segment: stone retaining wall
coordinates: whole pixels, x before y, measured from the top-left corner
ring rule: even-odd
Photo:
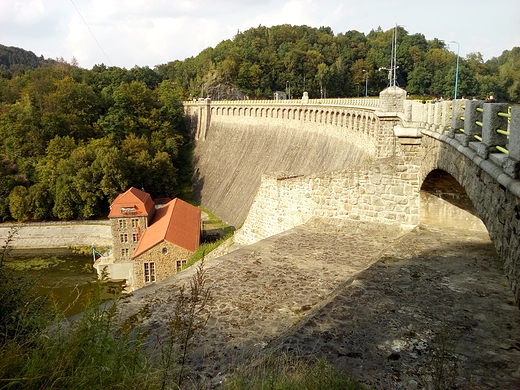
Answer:
[[[112,239],[110,225],[106,224],[95,224],[49,224],[48,225],[36,224],[20,225],[10,245],[13,248],[19,249],[34,248],[67,248],[73,246],[89,246],[93,245],[100,246],[112,246]],[[12,227],[5,225],[0,227],[0,243],[3,245]]]
[[[243,227],[235,235],[236,244],[250,244],[305,223],[314,217],[333,219],[408,225],[416,225],[419,221],[419,199],[417,195],[419,186],[418,174],[411,172],[402,158],[388,158],[366,165],[359,169],[319,175],[288,177],[281,174],[263,175],[261,186]]]

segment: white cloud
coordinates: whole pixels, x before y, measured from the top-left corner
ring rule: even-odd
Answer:
[[[429,39],[456,40],[460,42],[461,56],[473,51],[479,51],[488,59],[515,45],[520,45],[520,26],[516,19],[520,12],[520,2],[516,0],[485,1],[475,0],[478,4],[472,7],[450,0],[439,0],[435,2],[395,0],[391,2],[384,0],[374,0],[370,3],[347,0],[126,0],[0,0],[0,44],[20,47],[51,58],[63,57],[69,61],[74,55],[83,67],[91,68],[94,64],[108,61],[74,7],[75,4],[97,40],[114,65],[130,68],[134,66],[155,65],[196,55],[208,46],[215,46],[224,39],[232,39],[238,30],[243,31],[260,25],[269,26],[281,24],[308,25],[313,27],[328,26],[337,34],[352,30],[367,33],[380,26],[385,30],[392,28],[396,23],[405,25],[409,34],[422,33]]]

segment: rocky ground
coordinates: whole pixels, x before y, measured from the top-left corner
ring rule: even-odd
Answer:
[[[236,366],[269,353],[281,352],[327,359],[339,369],[348,371],[369,388],[382,389],[454,388],[461,389],[520,389],[520,315],[492,244],[485,232],[448,230],[430,226],[420,226],[409,232],[393,227],[361,223],[347,223],[336,226],[315,221],[210,261],[206,265],[206,281],[213,297],[205,309],[209,318],[205,329],[196,336],[196,347],[189,362],[196,373],[215,384],[231,373]],[[122,306],[125,313],[132,313],[148,303],[153,313],[146,325],[152,330],[152,339],[159,339],[166,334],[165,324],[171,316],[177,287],[188,282],[195,272],[194,267],[161,282],[134,292]]]

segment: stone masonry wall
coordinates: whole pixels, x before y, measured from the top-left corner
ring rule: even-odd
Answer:
[[[193,117],[199,124],[194,133],[197,141],[195,157],[196,172],[195,183],[202,203],[229,222],[235,216],[233,225],[237,226],[245,220],[243,227],[236,233],[236,243],[249,244],[304,223],[312,218],[345,219],[416,225],[420,217],[420,187],[431,170],[439,169],[449,173],[464,189],[486,227],[501,259],[516,297],[520,303],[520,180],[520,107],[511,107],[509,115],[507,105],[458,100],[434,104],[406,101],[402,89],[382,91],[379,104],[375,108],[294,104],[278,105],[246,103],[214,106],[206,102]],[[200,128],[201,114],[206,120],[206,127]],[[510,135],[506,136],[495,129],[507,129]],[[494,153],[508,147],[507,153]]]
[[[145,252],[136,258],[133,259],[134,265],[134,281],[133,288],[138,289],[146,285],[144,277],[144,263],[155,262],[155,270],[156,282],[160,281],[173,274],[177,273],[177,261],[185,261],[193,254],[189,251],[166,241],[163,241]],[[166,253],[163,252],[166,247]]]
[[[250,244],[302,224],[314,217],[326,219],[338,219],[409,225],[417,225],[419,216],[419,200],[418,196],[419,180],[418,174],[411,171],[403,158],[397,157],[378,160],[353,171],[341,171],[328,174],[291,177],[280,175],[264,175],[258,194],[244,225],[235,235],[235,242],[239,244]]]
[[[395,224],[416,225],[419,221],[419,193],[421,181],[419,180],[420,150],[420,137],[395,137],[394,128],[402,121],[392,113],[378,112],[378,127],[374,131],[376,151],[365,163],[351,168],[317,175],[293,175],[282,173],[262,176],[262,183],[242,228],[236,233],[235,241],[239,244],[250,244],[304,223],[314,217],[333,219],[342,219]]]
[[[114,217],[110,218],[110,222],[113,246],[112,251],[115,262],[129,262],[131,256],[135,250],[138,244],[138,240],[148,226],[148,217],[144,216],[127,216],[123,217]],[[122,240],[121,235],[126,235]],[[133,222],[131,221],[137,221],[137,223]]]

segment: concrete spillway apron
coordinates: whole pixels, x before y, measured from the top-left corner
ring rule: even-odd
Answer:
[[[327,359],[339,368],[353,372],[355,376],[371,386],[381,386],[388,389],[420,388],[420,384],[431,379],[439,367],[450,371],[444,379],[460,384],[461,388],[512,388],[519,383],[520,337],[517,326],[520,316],[494,248],[486,232],[459,231],[422,226],[404,234],[400,228],[362,223],[350,223],[339,226],[309,223],[210,261],[206,264],[208,285],[213,297],[207,309],[210,316],[205,331],[198,334],[191,364],[197,375],[219,381],[239,364],[270,351],[292,351],[298,355]],[[154,310],[148,324],[153,330],[151,338],[164,337],[164,326],[173,308],[174,288],[188,281],[195,270],[189,269],[158,284],[136,291],[123,306],[124,312],[131,313],[148,302]],[[435,361],[439,348],[451,348],[448,361]]]

